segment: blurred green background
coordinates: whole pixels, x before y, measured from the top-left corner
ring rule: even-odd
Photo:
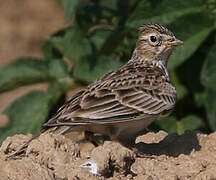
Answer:
[[[162,129],[170,133],[176,132],[181,134],[186,130],[199,130],[205,133],[209,133],[216,130],[216,28],[216,0],[144,0],[57,0],[58,6],[63,9],[67,26],[59,29],[43,42],[41,49],[42,54],[42,58],[30,57],[20,57],[8,64],[0,67],[0,92],[5,93],[19,87],[33,84],[41,82],[49,84],[46,91],[34,90],[29,92],[18,98],[5,109],[4,114],[9,118],[9,123],[0,128],[0,142],[9,136],[19,133],[25,134],[30,133],[36,134],[40,130],[42,124],[49,119],[64,102],[66,98],[66,93],[86,86],[104,74],[122,65],[128,61],[135,46],[135,43],[138,36],[138,27],[145,23],[158,23],[164,25],[173,32],[177,38],[184,41],[184,45],[176,49],[169,61],[168,67],[172,83],[176,87],[178,95],[178,101],[174,112],[168,117],[162,118],[151,125],[149,129],[156,130]]]

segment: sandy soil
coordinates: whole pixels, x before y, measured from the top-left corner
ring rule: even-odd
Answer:
[[[26,153],[13,159],[7,158],[8,155],[13,152],[24,142],[28,140],[31,136],[17,135],[7,138],[2,145],[0,149],[0,180],[16,179],[18,180],[29,179],[34,180],[43,179],[52,180],[57,179],[72,180],[76,179],[87,180],[100,180],[104,179],[115,180],[121,179],[148,180],[183,180],[187,179],[208,180],[216,179],[215,168],[216,170],[216,132],[209,135],[201,134],[197,132],[186,131],[183,135],[172,134],[168,135],[163,131],[156,133],[148,133],[137,138],[137,145],[140,150],[149,155],[144,158],[138,158],[133,152],[117,143],[109,141],[105,141],[103,145],[96,147],[88,143],[79,143],[64,136],[52,134],[43,134],[38,138],[32,141],[28,147]]]

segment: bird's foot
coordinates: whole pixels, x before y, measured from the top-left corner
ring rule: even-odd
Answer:
[[[95,139],[94,133],[93,133],[89,131],[85,131],[84,134],[86,140],[89,141],[96,147],[98,146],[98,144]]]
[[[85,139],[86,140],[90,142],[96,147],[97,147],[102,144],[103,144],[106,139],[107,141],[107,137],[103,136],[99,135],[101,136],[97,135],[93,134],[95,133],[89,131],[85,131],[84,133]]]

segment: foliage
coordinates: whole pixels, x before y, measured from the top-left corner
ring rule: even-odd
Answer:
[[[111,70],[117,68],[129,60],[137,38],[138,34],[137,28],[142,24],[151,22],[154,23],[159,23],[166,26],[173,31],[178,38],[184,41],[184,46],[177,48],[171,57],[168,66],[170,73],[172,82],[177,89],[178,95],[178,101],[175,110],[171,116],[155,122],[152,127],[165,130],[169,132],[175,132],[182,133],[187,129],[195,130],[197,129],[209,132],[216,130],[216,39],[215,22],[216,0],[189,0],[185,1],[179,0],[175,0],[171,1],[167,0],[130,0],[91,0],[87,1],[69,0],[59,0],[65,12],[65,17],[67,21],[71,21],[73,25],[67,28],[60,30],[52,35],[44,44],[42,48],[44,58],[38,59],[31,57],[21,58],[16,60],[10,64],[0,68],[0,92],[4,92],[24,85],[42,82],[46,82],[50,85],[46,92],[38,91],[33,91],[21,97],[14,102],[5,110],[5,114],[10,118],[10,124],[0,129],[0,141],[7,136],[17,133],[35,133],[40,130],[41,125],[49,118],[56,108],[62,104],[61,100],[67,91],[89,83]],[[69,59],[73,65],[69,70],[68,64],[64,60]]]

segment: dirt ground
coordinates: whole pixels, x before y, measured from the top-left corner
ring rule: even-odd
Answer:
[[[41,46],[46,39],[54,32],[65,26],[63,9],[56,3],[56,0],[39,0],[35,1],[23,0],[7,0],[5,1],[1,1],[0,6],[0,13],[1,11],[0,22],[1,26],[0,31],[0,67],[7,64],[11,62],[17,58],[25,56],[30,56],[41,57]],[[6,125],[8,122],[7,118],[1,114],[7,106],[17,98],[23,95],[27,92],[33,89],[46,89],[46,85],[42,84],[37,85],[23,87],[7,92],[0,94],[1,103],[0,104],[0,127]]]
[[[31,135],[27,136],[23,135],[16,135],[5,140],[0,149],[0,180],[14,179],[19,180],[27,179],[36,180],[80,180],[101,180],[105,179],[114,180],[192,180],[211,180],[216,179],[216,132],[209,135],[201,134],[197,132],[186,131],[183,135],[172,134],[168,135],[163,131],[156,133],[150,132],[137,138],[137,146],[142,152],[148,155],[144,158],[139,158],[130,150],[122,146],[118,142],[105,141],[103,145],[95,147],[91,144],[80,141],[76,142],[62,135],[48,134],[43,134],[38,138],[32,141],[27,148],[26,153],[11,159],[7,157],[21,145],[31,137]]]

